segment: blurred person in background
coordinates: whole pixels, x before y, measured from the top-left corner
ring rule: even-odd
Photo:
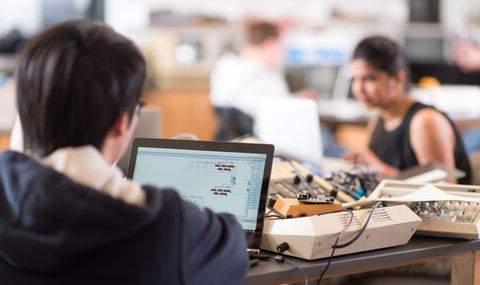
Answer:
[[[257,112],[261,112],[258,108],[258,100],[265,98],[275,99],[296,96],[309,99],[316,99],[316,94],[307,88],[291,94],[282,70],[284,57],[282,42],[282,31],[277,24],[265,21],[249,21],[246,25],[246,44],[238,53],[228,52],[222,55],[216,63],[211,74],[211,88],[210,99],[219,119],[219,126],[216,136],[216,140],[229,140],[244,135],[253,133],[254,120]],[[322,141],[325,155],[338,156],[343,154],[343,149],[337,146],[331,133],[328,129],[322,127]]]
[[[453,59],[456,66],[460,69],[459,84],[467,84],[480,86],[480,29],[475,29],[476,33],[470,32],[471,35],[460,37],[454,42],[453,49]],[[462,135],[467,153],[471,153],[480,150],[480,127],[472,127],[463,131]],[[473,36],[473,34],[478,34],[477,36]]]
[[[269,22],[252,22],[246,24],[246,39],[247,43],[238,54],[231,52],[222,55],[216,63],[212,71],[211,78],[211,91],[210,96],[212,104],[217,108],[228,108],[233,107],[249,116],[254,117],[255,113],[254,103],[250,103],[255,100],[255,98],[267,96],[274,97],[286,97],[290,95],[287,83],[281,71],[283,63],[283,57],[280,30],[277,25]]]
[[[290,95],[286,81],[281,73],[282,59],[282,50],[280,32],[278,26],[273,23],[256,21],[246,24],[246,44],[239,53],[229,52],[222,55],[216,63],[211,74],[211,89],[210,98],[218,116],[220,125],[216,136],[218,140],[228,140],[243,135],[253,133],[253,127],[256,110],[255,102],[257,98],[270,97],[286,97]]]
[[[454,44],[453,54],[453,58],[455,63],[463,72],[467,73],[480,72],[480,42],[469,40],[459,40]],[[476,83],[480,85],[480,81]]]
[[[401,171],[410,167],[436,162],[441,164],[450,169],[456,168],[465,172],[466,176],[460,179],[460,183],[468,184],[471,180],[471,168],[459,132],[448,116],[432,107],[418,102],[409,93],[410,82],[407,61],[403,50],[397,43],[388,38],[381,36],[364,38],[354,49],[352,63],[352,72],[353,76],[352,89],[355,98],[370,108],[376,108],[380,110],[380,114],[369,123],[370,141],[367,150],[359,155],[349,155],[348,158],[356,157],[386,176],[395,176]]]

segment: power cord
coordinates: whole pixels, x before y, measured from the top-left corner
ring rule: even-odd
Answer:
[[[308,285],[309,281],[308,280],[307,274],[304,271],[299,265],[292,261],[287,259],[283,258],[283,260],[292,265],[299,271],[300,271],[303,276],[304,280],[304,285]],[[282,257],[281,255],[280,257]]]
[[[349,222],[345,227],[339,234],[336,239],[334,244],[332,247],[332,252],[329,258],[329,260],[326,266],[322,272],[317,282],[317,285],[320,285],[321,280],[322,280],[324,275],[327,271],[333,259],[333,257],[337,248],[343,248],[347,247],[352,244],[356,241],[358,240],[365,230],[371,219],[375,211],[381,203],[382,202],[379,202],[375,204],[375,205],[372,209],[364,225],[358,234],[353,238],[349,241],[339,245],[338,244],[339,241],[344,232],[349,228],[353,220],[354,216],[353,211],[349,210],[347,212],[351,214]]]
[[[327,264],[321,274],[320,277],[317,282],[317,285],[320,285],[321,280],[322,280],[324,275],[327,271],[333,259],[339,240],[343,234],[350,226],[353,220],[354,216],[353,211],[349,210],[348,209],[347,213],[351,214],[349,222],[345,227],[338,235],[333,246],[332,247],[332,252],[330,256]]]
[[[283,219],[288,218],[286,217],[275,209],[275,208],[271,207],[265,214],[265,218],[270,218]]]
[[[253,254],[249,257],[252,259],[264,260],[267,261],[267,260],[274,261],[278,263],[282,263],[286,262],[294,266],[296,270],[297,270],[302,274],[304,281],[304,285],[308,285],[308,279],[307,275],[303,269],[296,263],[290,260],[283,257],[284,256],[278,255],[273,256],[266,254]]]
[[[362,235],[366,228],[374,212],[378,207],[381,203],[382,202],[379,202],[375,204],[370,213],[364,225],[358,234],[353,238],[349,241],[345,243],[340,245],[336,245],[336,248],[343,248],[347,247],[352,244],[359,239],[360,236]]]

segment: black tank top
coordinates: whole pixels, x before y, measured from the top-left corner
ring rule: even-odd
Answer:
[[[374,130],[368,147],[383,161],[388,164],[401,170],[418,165],[417,159],[410,142],[410,126],[413,116],[422,109],[427,108],[435,108],[416,102],[410,108],[407,112],[401,124],[395,129],[391,131],[386,131],[384,127],[384,120],[380,118]],[[471,171],[470,164],[462,140],[458,131],[454,124],[446,114],[439,112],[447,118],[454,131],[456,141],[454,150],[455,164],[456,168],[465,172],[466,176],[457,181],[462,184],[467,184],[471,183]]]

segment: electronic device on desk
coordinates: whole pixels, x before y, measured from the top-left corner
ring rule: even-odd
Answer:
[[[346,193],[356,200],[361,198],[370,195],[379,183],[380,179],[377,173],[370,170],[366,168],[359,166],[354,166],[351,170],[345,171],[338,171],[332,172],[324,178],[330,183],[343,192]]]
[[[414,212],[404,205],[377,208],[378,204],[372,209],[364,209],[331,213],[308,217],[293,218],[289,219],[267,218],[264,225],[262,243],[262,249],[275,252],[280,252],[287,255],[309,260],[341,255],[389,247],[406,244],[420,225],[422,221]]]
[[[288,198],[278,197],[273,207],[272,211],[277,215],[282,218],[291,218],[298,217],[311,216],[325,213],[338,211],[342,210],[342,205],[339,203],[334,203],[334,198],[330,196],[331,197],[320,196],[322,197],[311,197],[315,195],[308,194],[299,194],[299,198]],[[302,197],[304,195],[307,197]]]
[[[311,204],[333,204],[335,199],[331,196],[319,195],[314,195],[306,191],[306,192],[298,194],[297,196],[297,200],[302,203]]]
[[[411,208],[423,221],[417,233],[422,235],[459,238],[468,239],[480,239],[480,186],[444,184],[435,184],[413,183],[403,181],[387,180],[383,180],[370,196],[369,199],[380,201],[391,204],[404,204]]]
[[[306,168],[296,161],[284,161],[273,164],[269,190],[269,196],[271,200],[276,200],[276,196],[278,195],[285,198],[297,198],[298,195],[306,192],[312,195],[322,196],[331,196],[340,202],[351,202],[355,200],[345,193],[339,190],[333,185],[324,179],[312,173]]]
[[[236,217],[245,233],[249,250],[259,251],[260,247],[269,179],[273,157],[274,145],[181,140],[136,138],[133,143],[129,169],[127,177],[141,184],[147,184],[156,186],[160,188],[171,188],[176,190],[179,195],[200,207],[206,207],[216,212],[224,212],[229,213]]]

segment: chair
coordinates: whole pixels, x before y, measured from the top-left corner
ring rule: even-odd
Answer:
[[[215,135],[215,139],[219,141],[228,141],[244,135],[253,133],[253,126],[254,122],[252,118],[246,114],[239,110],[235,108],[221,108],[217,107],[215,110],[218,119],[219,125]]]

